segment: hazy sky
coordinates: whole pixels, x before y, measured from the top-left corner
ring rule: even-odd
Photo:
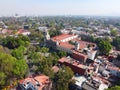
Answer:
[[[11,15],[15,15],[15,13],[19,14],[20,15],[101,15],[114,16],[112,15],[116,16],[120,16],[120,0],[0,0],[0,16],[6,15],[4,16]]]

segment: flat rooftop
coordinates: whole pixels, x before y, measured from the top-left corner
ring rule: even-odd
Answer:
[[[59,62],[65,64],[63,63],[67,63],[70,64],[79,68],[86,69],[86,68],[93,69],[94,67],[89,66],[89,67],[85,65],[81,64],[80,63],[80,62],[76,60],[71,58],[64,57],[60,59],[59,58]]]

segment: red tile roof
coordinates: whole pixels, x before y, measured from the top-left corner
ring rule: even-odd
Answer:
[[[13,31],[11,30],[7,30],[7,31],[10,35]]]
[[[64,43],[63,43],[58,44],[62,47],[67,48],[71,50],[75,48],[75,46],[70,44],[66,42]]]
[[[35,79],[43,84],[49,83],[49,77],[44,75],[39,75],[41,76],[37,76],[33,78]]]
[[[64,63],[65,60],[69,58],[63,57],[60,59],[59,58],[59,62]]]
[[[54,41],[60,41],[67,38],[74,36],[77,36],[75,35],[65,34],[61,34],[61,35],[50,38]]]
[[[38,90],[42,90],[42,89],[45,85],[46,84],[50,82],[49,79],[49,77],[44,75],[41,75],[37,76],[33,78],[34,77],[29,77],[23,80],[20,80],[19,83],[22,84],[26,85],[28,81],[29,82],[32,83],[35,87],[36,85],[36,81],[40,83],[40,88],[39,86]]]
[[[58,41],[59,43],[59,45],[57,45],[67,49],[72,50],[72,54],[73,58],[78,59],[76,60],[80,59],[78,60],[84,60],[84,61],[89,57],[85,54],[80,53],[82,52],[76,51],[75,50],[75,45],[73,45],[68,42],[69,40],[65,42],[61,42],[61,40],[74,36],[76,36],[76,35],[62,34],[63,35],[56,36],[51,39],[55,42]],[[83,41],[79,39],[81,38],[74,38],[76,37],[72,38],[72,41],[77,42],[80,44],[79,47],[79,49],[82,51],[85,47],[86,49],[89,44],[91,45],[95,45],[96,47],[96,44],[94,43]],[[91,47],[91,49],[90,53],[91,52],[92,53],[95,51],[92,51],[92,49],[95,47]]]
[[[77,41],[80,45],[79,44],[80,47],[78,48],[82,49],[87,48],[87,47],[89,44],[93,45],[97,45],[95,43],[83,41],[81,40],[75,39],[72,41]]]
[[[24,32],[24,30],[23,29],[19,29],[16,34],[20,34]]]

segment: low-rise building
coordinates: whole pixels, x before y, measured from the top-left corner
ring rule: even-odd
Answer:
[[[38,27],[38,30],[43,31],[47,30],[48,28],[44,26],[40,26],[42,27]]]
[[[80,61],[74,59],[69,57],[64,57],[60,59],[59,59],[58,63],[62,65],[69,66],[72,70],[74,73],[79,73],[77,74],[84,75],[86,72],[86,70],[93,70],[94,68],[95,67],[83,65]]]
[[[16,36],[17,35],[21,34],[26,36],[31,34],[31,32],[27,30],[21,29],[20,29],[16,32]]]
[[[19,86],[18,88],[21,90],[51,90],[52,85],[51,81],[50,81],[48,76],[42,75],[40,75],[38,76],[25,78],[24,80],[20,80],[19,83],[18,87]]]
[[[83,83],[87,80],[84,76],[75,76],[74,75],[73,80],[75,80],[75,87],[77,90],[81,90],[82,88]]]
[[[97,50],[95,50],[96,44],[94,43],[83,41],[82,41],[80,37],[77,36],[79,35],[67,34],[61,34],[61,35],[53,37],[49,40],[49,44],[48,45],[55,49],[62,51],[64,51],[70,54],[71,54],[72,57],[76,59],[81,60],[84,62],[86,62],[87,58],[88,59],[94,60]]]

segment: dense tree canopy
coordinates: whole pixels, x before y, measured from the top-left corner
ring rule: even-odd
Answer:
[[[19,79],[19,78],[23,78],[26,74],[28,69],[28,65],[27,65],[25,60],[17,60],[15,61],[15,65],[13,71],[13,72],[15,75],[15,77]]]
[[[51,37],[56,36],[61,34],[62,33],[58,30],[50,30],[49,33]]]
[[[115,37],[117,38],[114,38],[112,44],[117,48],[115,49],[120,50],[120,37]]]
[[[43,58],[45,59],[41,61],[39,67],[39,69],[38,70],[46,75],[48,75],[52,80],[54,76],[54,74],[52,68],[52,61],[48,58]]]
[[[40,63],[40,59],[41,55],[37,52],[30,52],[32,53],[28,54],[28,59],[30,59],[30,62],[33,63]]]
[[[59,51],[58,54],[59,57],[61,58],[67,55],[68,54],[64,51]]]
[[[55,79],[54,77],[55,85],[55,90],[68,90],[68,86],[71,81],[71,80],[73,76],[74,75],[72,70],[68,67],[62,67],[59,71],[59,72],[55,74]]]
[[[116,36],[117,34],[117,30],[116,29],[112,29],[111,32],[111,36]]]
[[[112,49],[112,45],[107,41],[101,40],[103,41],[100,41],[98,45],[100,53],[106,55],[108,55],[111,49]]]
[[[31,34],[29,36],[29,37],[31,41],[42,42],[44,39],[44,37],[41,31],[37,30],[35,30],[31,31]]]
[[[45,75],[49,76],[50,79],[53,79],[54,77],[54,73],[52,69],[51,67],[50,69],[50,67],[46,65],[46,66],[43,70],[43,71]]]
[[[0,85],[4,85],[6,81],[5,80],[7,76],[6,76],[4,72],[0,72]]]
[[[49,48],[43,47],[42,47],[40,51],[43,53],[47,53],[49,50]]]
[[[19,47],[19,46],[23,46],[27,47],[30,43],[30,41],[28,37],[27,36],[23,36],[21,35],[17,37],[15,37],[7,36],[7,37],[3,39],[3,45],[9,48],[9,49],[13,49]]]
[[[95,38],[92,36],[88,36],[84,35],[86,36],[81,36],[81,40],[87,41],[90,42],[95,42]]]
[[[9,54],[1,53],[0,51],[0,86],[9,84],[10,82],[11,81],[16,78],[16,79],[20,79],[20,78],[24,77],[25,73],[26,74],[28,67],[25,61],[26,60],[18,60],[10,55]]]
[[[12,49],[11,55],[17,59],[20,59],[18,60],[23,59],[24,59],[24,53],[25,53],[27,49],[23,46],[21,46],[17,48],[13,50]]]
[[[0,45],[0,52],[6,53],[10,53],[10,50],[7,48]]]

